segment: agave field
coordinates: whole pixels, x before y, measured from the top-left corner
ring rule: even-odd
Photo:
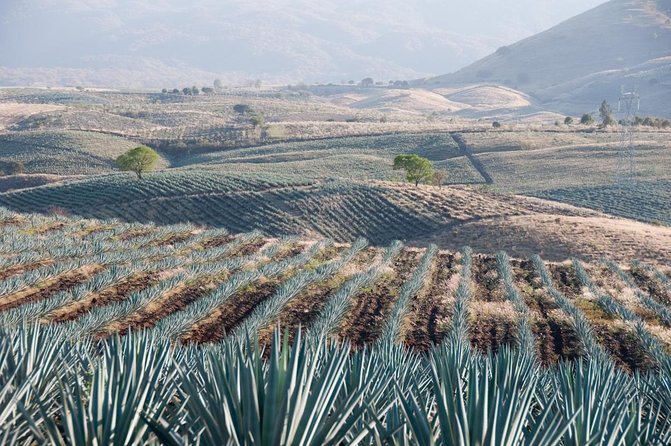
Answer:
[[[138,144],[120,137],[94,132],[70,131],[26,131],[4,134],[0,135],[0,162],[11,161],[20,161],[24,163],[26,173],[41,173],[65,175],[95,174],[109,172],[114,170],[113,160],[117,157]]]
[[[120,219],[131,222],[166,224],[193,223],[228,229],[231,233],[259,230],[270,236],[319,234],[343,243],[363,236],[375,244],[390,244],[394,239],[409,240],[431,233],[451,223],[457,224],[482,218],[549,213],[568,216],[589,215],[591,211],[564,208],[538,201],[531,201],[521,197],[498,195],[465,187],[414,189],[398,183],[349,181],[336,179],[317,180],[298,175],[245,172],[230,173],[181,169],[149,173],[143,181],[138,181],[129,174],[102,175],[56,185],[21,190],[0,194],[0,205],[16,211],[49,213],[54,210],[87,218],[106,219]]]
[[[554,189],[536,192],[533,196],[570,203],[578,206],[587,207],[614,215],[635,219],[658,224],[671,225],[671,209],[668,205],[671,200],[671,181],[665,179],[654,181],[639,181],[625,185],[613,185]]]
[[[634,260],[624,265],[606,258],[589,263],[577,258],[559,264],[539,258],[515,259],[502,252],[494,256],[474,253],[468,246],[457,252],[407,246],[398,241],[374,248],[364,238],[343,245],[328,238],[268,237],[258,232],[229,233],[226,229],[205,229],[190,225],[154,226],[110,220],[85,220],[16,213],[0,210],[0,440],[8,444],[223,444],[572,445],[666,445],[671,439],[671,271],[666,265]]]

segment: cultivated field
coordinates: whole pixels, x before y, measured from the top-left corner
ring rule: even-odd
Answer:
[[[590,210],[527,197],[499,194],[464,186],[414,188],[400,183],[308,179],[298,176],[183,170],[149,173],[142,182],[126,174],[100,176],[0,194],[0,205],[19,211],[71,215],[102,219],[116,218],[129,222],[166,224],[191,223],[226,229],[235,232],[259,231],[273,237],[297,235],[329,237],[339,242],[350,242],[362,236],[377,245],[386,245],[397,239],[416,245],[436,244],[442,248],[456,250],[466,243],[483,252],[495,253],[504,249],[516,256],[529,256],[538,252],[553,260],[562,260],[569,256],[595,260],[604,254],[620,260],[638,256],[642,259],[664,261],[671,252],[671,229],[615,218]]]
[[[107,221],[44,217],[3,212],[0,275],[0,433],[10,442],[92,439],[103,441],[181,443],[184,437],[215,443],[233,442],[252,425],[264,426],[253,438],[274,438],[269,422],[286,435],[309,435],[295,444],[384,439],[423,445],[425,436],[441,439],[495,435],[473,430],[461,434],[448,423],[496,419],[488,405],[513,412],[521,420],[500,428],[530,444],[546,444],[551,437],[576,445],[593,436],[627,435],[653,445],[668,441],[669,380],[671,343],[671,270],[663,263],[626,260],[546,262],[538,256],[521,259],[475,253],[469,247],[454,251],[406,246],[398,240],[378,249],[360,239],[351,244],[338,244],[328,239],[266,238],[257,232],[236,234],[188,225],[158,227]],[[285,433],[280,425],[294,418],[315,428]],[[304,404],[271,402],[272,393],[283,398],[306,397]],[[590,390],[570,400],[554,398],[555,393],[572,394],[585,386]],[[598,422],[585,423],[587,409],[601,414]],[[235,420],[223,430],[217,420],[236,413]],[[243,395],[213,391],[228,386],[244,390]],[[254,414],[245,410],[249,405],[274,409]],[[532,408],[543,405],[552,416],[540,417]],[[628,372],[634,369],[644,374],[637,382]],[[273,336],[278,325],[284,334],[283,342]],[[260,386],[261,395],[249,395],[249,387]],[[329,414],[328,422],[314,419],[318,413]],[[323,344],[326,339],[350,344]],[[470,409],[458,411],[463,401]]]

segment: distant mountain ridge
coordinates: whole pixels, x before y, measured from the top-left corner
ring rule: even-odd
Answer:
[[[603,98],[616,103],[622,87],[629,90],[637,87],[641,95],[641,113],[671,116],[671,12],[671,0],[612,0],[548,30],[509,46],[503,47],[492,54],[454,73],[424,80],[421,84],[424,88],[433,89],[471,84],[491,84],[507,86],[531,95],[547,108],[572,113],[578,113],[593,110]]]
[[[369,76],[377,80],[412,79],[462,67],[506,43],[533,33],[602,0],[564,0],[557,6],[558,0],[548,0],[551,7],[532,0],[520,0],[512,4],[491,0],[473,0],[466,6],[440,0],[416,0],[410,3],[400,0],[269,0],[262,2],[239,0],[1,0],[0,8],[0,85],[78,85],[128,88],[203,85],[218,77],[228,83],[242,83],[259,79],[271,83],[356,81]]]

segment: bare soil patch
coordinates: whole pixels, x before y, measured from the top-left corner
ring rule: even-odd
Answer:
[[[136,275],[114,286],[97,293],[90,294],[83,299],[72,303],[56,310],[50,314],[47,318],[50,322],[59,323],[76,319],[93,308],[106,305],[124,300],[127,296],[136,291],[138,291],[157,283],[159,274],[156,272],[137,274]]]
[[[563,313],[545,289],[539,276],[536,275],[533,263],[527,260],[518,261],[513,259],[512,264],[515,283],[520,293],[523,297],[532,315],[531,326],[537,341],[537,347],[540,359],[543,364],[548,366],[556,363],[561,360],[572,360],[583,355],[577,334]]]
[[[449,302],[453,300],[452,294],[456,288],[459,275],[456,257],[451,253],[442,252],[437,255],[428,287],[419,294],[417,298],[410,301],[410,308],[407,320],[408,328],[405,334],[405,344],[409,347],[421,351],[427,351],[434,345],[440,343],[445,336],[449,329],[448,321],[451,316],[450,311],[451,306]]]
[[[46,298],[58,292],[68,290],[86,281],[92,275],[103,270],[102,266],[96,265],[89,265],[73,271],[68,272],[57,277],[45,280],[33,287],[28,288],[13,294],[0,298],[0,311],[8,310],[30,302],[35,302]]]
[[[338,334],[341,339],[348,339],[352,344],[352,348],[360,348],[375,341],[380,335],[390,311],[398,296],[399,290],[403,283],[411,277],[412,273],[417,266],[419,253],[413,250],[404,249],[395,260],[390,271],[386,272],[371,286],[360,291],[354,296],[351,310],[344,318]]]
[[[262,302],[273,294],[279,285],[280,281],[263,279],[235,294],[221,307],[216,310],[204,321],[192,327],[187,334],[182,337],[182,341],[186,343],[195,343],[216,342],[225,338],[227,334],[233,330]]]

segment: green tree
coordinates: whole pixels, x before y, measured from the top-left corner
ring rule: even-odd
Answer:
[[[255,127],[262,127],[265,123],[265,118],[263,114],[264,113],[260,113],[253,115],[250,119],[250,123]]]
[[[574,121],[572,117],[568,116],[567,116],[564,121],[564,124],[568,126],[570,126]]]
[[[500,122],[496,121],[495,120],[492,124],[492,127],[495,128],[500,128],[501,126]]]
[[[217,92],[221,92],[223,89],[223,84],[221,80],[219,79],[215,79],[213,83],[214,90]]]
[[[599,113],[602,120],[603,125],[607,126],[615,124],[615,121],[612,116],[612,109],[605,99],[601,105],[599,109]]]
[[[193,95],[197,95],[201,92],[200,91],[197,86],[192,86],[191,88],[191,92]]]
[[[116,159],[116,163],[120,170],[125,171],[132,171],[137,175],[138,179],[142,179],[142,172],[153,170],[160,157],[154,150],[147,146],[141,145],[127,152]]]
[[[187,87],[184,87],[182,91],[184,95],[191,95],[192,93],[192,92],[191,88]]]
[[[414,183],[416,188],[418,186],[419,182],[431,179],[434,173],[432,161],[414,154],[403,154],[395,157],[393,167],[394,170],[405,170],[407,180]]]
[[[233,108],[234,112],[235,112],[242,115],[249,113],[253,110],[252,109],[249,105],[245,104],[235,104]]]
[[[583,125],[592,125],[594,122],[594,120],[591,114],[585,113],[581,118],[580,123]]]

